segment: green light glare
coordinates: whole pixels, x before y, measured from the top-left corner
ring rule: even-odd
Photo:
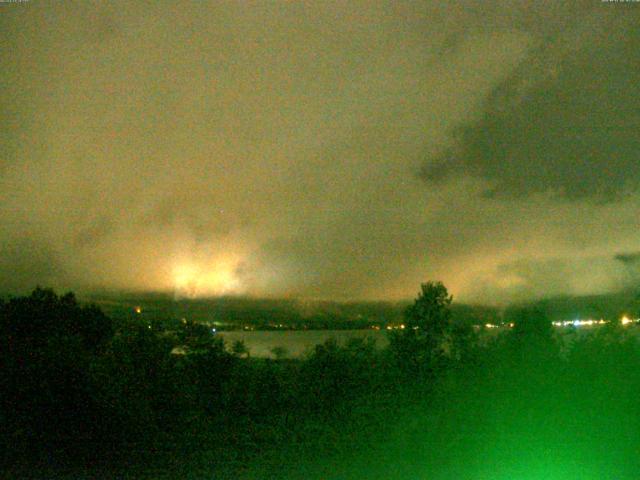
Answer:
[[[589,462],[583,463],[576,459],[541,458],[536,461],[530,460],[519,464],[507,466],[503,465],[496,465],[493,467],[488,463],[483,469],[482,474],[472,477],[476,480],[598,480],[618,478],[613,472]]]

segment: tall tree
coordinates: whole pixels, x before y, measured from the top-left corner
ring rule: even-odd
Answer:
[[[425,334],[441,341],[451,331],[451,313],[450,306],[452,302],[452,296],[448,294],[446,287],[440,282],[434,282],[430,281],[421,285],[421,290],[414,302],[405,312],[405,326],[414,329],[418,329]]]
[[[430,281],[421,285],[421,289],[413,304],[408,307],[404,313],[405,322],[402,330],[393,332],[390,337],[390,347],[403,370],[415,372],[419,374],[432,370],[438,360],[442,358],[450,338],[452,327],[450,306],[452,302],[452,297],[442,283]]]

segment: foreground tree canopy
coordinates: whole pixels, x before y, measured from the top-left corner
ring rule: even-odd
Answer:
[[[424,283],[412,305],[405,312],[405,328],[391,331],[388,349],[359,338],[343,343],[334,338],[317,346],[303,358],[291,359],[279,348],[272,359],[249,357],[246,344],[225,347],[222,340],[200,325],[182,322],[175,332],[153,328],[134,315],[131,322],[112,322],[98,308],[80,305],[71,294],[59,296],[50,290],[36,289],[31,295],[0,302],[0,464],[7,478],[57,478],[55,471],[78,472],[69,478],[140,478],[220,478],[256,480],[275,478],[308,479],[505,478],[554,477],[570,479],[598,478],[635,479],[640,468],[637,454],[640,370],[632,367],[640,362],[636,326],[594,329],[580,336],[568,329],[564,338],[551,328],[544,313],[514,309],[510,318],[517,324],[498,335],[475,336],[450,318],[451,296],[440,282]],[[170,354],[176,345],[188,345],[187,355]]]

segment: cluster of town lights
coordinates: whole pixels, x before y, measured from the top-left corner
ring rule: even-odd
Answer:
[[[603,325],[611,322],[603,319],[598,320],[590,319],[583,320],[577,319],[578,320],[555,321],[551,324],[556,327],[573,327],[590,326]],[[497,324],[487,323],[483,326],[487,329],[503,328],[505,327],[512,328],[514,327],[514,323]],[[636,319],[631,319],[625,315],[620,320],[621,325],[628,325],[634,323],[640,323],[640,318]]]
[[[611,322],[609,320],[599,319],[601,320],[588,319],[584,320],[576,319],[577,320],[553,321],[552,325],[556,327],[573,327],[604,325]],[[516,325],[512,323],[497,324],[487,323],[483,326],[488,329],[492,329],[504,327],[512,328]],[[620,323],[625,326],[634,323],[640,323],[640,318],[632,319],[625,315],[620,319]],[[403,330],[407,327],[403,324],[397,325],[387,325],[386,330]],[[137,314],[141,314],[143,309],[139,306],[135,306],[133,311]],[[253,330],[253,327],[245,326],[244,325],[243,330]],[[276,324],[274,328],[283,328],[284,324]],[[375,325],[370,327],[376,330],[380,330],[380,326]],[[182,323],[186,323],[186,319],[182,318]],[[414,331],[420,327],[413,326]],[[473,328],[480,328],[478,325]],[[215,333],[215,328],[213,330]]]
[[[602,325],[610,322],[603,319],[597,320],[590,319],[586,320],[578,320],[560,321],[556,321],[552,324],[557,327],[568,327],[575,326],[573,327],[585,326]]]
[[[588,319],[586,320],[582,320],[560,321],[553,322],[553,325],[557,327],[572,327],[603,325],[611,322],[603,319],[598,320]],[[640,322],[640,319],[631,319],[625,315],[620,319],[620,323],[625,326],[634,323]]]

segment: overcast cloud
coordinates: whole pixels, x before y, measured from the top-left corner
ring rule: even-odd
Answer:
[[[616,255],[638,251],[640,97],[635,90],[640,83],[639,11],[635,4],[542,1],[502,2],[112,2],[0,4],[2,125],[0,139],[0,291],[19,291],[41,284],[73,289],[115,288],[176,291],[181,294],[239,294],[346,299],[411,297],[425,279],[441,279],[460,300],[492,303],[555,294],[604,292],[629,284],[629,264]]]

